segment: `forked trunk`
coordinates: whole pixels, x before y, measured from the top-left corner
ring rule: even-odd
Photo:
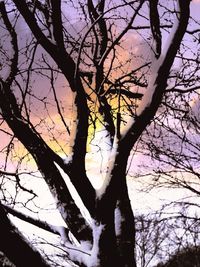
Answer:
[[[119,267],[136,267],[134,251],[135,241],[135,237],[134,218],[128,194],[125,175],[119,179],[122,181],[118,184],[118,188],[115,189],[117,198],[116,199],[112,198],[108,199],[104,196],[97,201],[96,222],[94,229],[99,229],[94,231],[94,243],[93,252],[96,252],[96,261],[90,266],[95,267],[108,267],[112,266]]]

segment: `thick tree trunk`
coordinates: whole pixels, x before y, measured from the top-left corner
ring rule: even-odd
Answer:
[[[102,227],[99,237],[94,236],[94,246],[97,246],[99,251],[97,257],[97,262],[91,267],[106,267],[110,266],[121,267],[136,267],[134,256],[134,230],[133,217],[132,213],[128,213],[123,219],[120,223],[121,227],[121,231],[119,235],[116,232],[115,220],[114,215],[114,210],[109,214],[105,214],[104,218],[104,222],[100,221],[102,222],[97,226],[100,228]],[[96,245],[96,237],[98,242]]]
[[[119,199],[117,202],[117,213],[119,214],[115,215],[120,217],[115,219],[115,221],[122,219],[120,220],[122,221],[118,221],[118,231],[120,232],[116,232],[117,238],[117,242],[118,252],[119,254],[124,267],[136,267],[135,256],[135,224],[134,217],[128,193],[126,184],[125,185],[121,187],[121,190]],[[126,182],[124,179],[124,183],[127,183]]]
[[[135,241],[135,237],[134,218],[129,198],[128,193],[126,182],[126,176],[124,172],[123,172],[124,167],[121,171],[121,175],[114,178],[118,179],[118,184],[114,186],[115,194],[116,198],[112,197],[106,197],[105,195],[101,198],[97,200],[96,221],[98,226],[103,228],[99,237],[98,244],[99,253],[98,255],[99,263],[91,267],[106,267],[110,266],[121,267],[136,267],[135,257],[134,253]]]
[[[106,267],[111,266],[120,267],[124,267],[123,263],[121,261],[117,248],[116,238],[114,228],[112,223],[112,227],[110,224],[105,226],[101,234],[99,241],[99,266],[97,267]]]

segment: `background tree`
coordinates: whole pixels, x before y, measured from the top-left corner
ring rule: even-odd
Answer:
[[[37,226],[61,236],[66,258],[81,266],[135,266],[134,251],[135,240],[134,219],[126,184],[127,164],[131,150],[155,115],[163,99],[164,94],[171,77],[170,70],[176,58],[177,50],[182,51],[181,44],[189,22],[189,14],[190,0],[170,1],[169,5],[161,1],[127,1],[108,2],[103,0],[95,2],[88,0],[87,4],[81,1],[36,1],[15,0],[0,2],[0,8],[2,28],[1,37],[1,67],[0,94],[1,132],[6,139],[1,150],[3,164],[1,168],[1,193],[2,197],[0,226],[4,239],[0,248],[17,266],[27,265],[22,255],[28,254],[29,265],[38,266],[50,266],[38,252],[33,248],[12,223],[7,214],[7,212]],[[37,181],[41,175],[54,198],[56,208],[60,213],[67,227],[55,227],[51,224],[23,214],[13,208],[20,204],[32,210],[37,209],[37,195],[34,191],[32,180]],[[95,147],[103,154],[104,161],[97,161],[96,165],[103,174],[104,178],[100,188],[96,189],[92,183],[92,173],[89,169],[89,150]],[[72,189],[80,196],[78,205]],[[70,23],[70,16],[76,19],[75,23]],[[11,247],[19,247],[17,254]],[[169,40],[163,45],[167,34]],[[21,182],[26,180],[30,176],[29,183]],[[141,34],[145,41],[141,42]],[[97,142],[99,135],[101,140]]]
[[[170,259],[164,264],[158,264],[157,267],[162,267],[166,266],[170,267],[177,266],[182,266],[187,267],[198,266],[196,267],[200,266],[199,255],[200,254],[199,247],[190,247],[178,252]]]
[[[149,266],[168,266],[168,264],[178,264],[183,266],[189,264],[192,266],[198,265],[199,257],[199,221],[198,214],[195,216],[191,216],[191,211],[190,213],[186,210],[181,211],[177,209],[167,209],[165,205],[165,208],[158,211],[136,216],[135,220],[136,222],[136,242],[137,260],[138,266],[146,267]]]

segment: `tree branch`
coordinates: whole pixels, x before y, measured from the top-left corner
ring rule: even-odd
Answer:
[[[17,73],[18,69],[18,46],[17,35],[8,17],[7,12],[5,6],[5,4],[2,0],[0,3],[0,12],[4,23],[9,33],[11,38],[11,42],[13,53],[13,55],[11,59],[10,73],[7,76],[5,80],[8,84],[11,84]]]
[[[193,87],[187,88],[176,88],[178,87],[172,88],[168,88],[166,91],[166,93],[173,92],[171,93],[176,92],[182,94],[189,93],[187,92],[192,92],[196,91],[200,89],[200,85],[198,85]]]
[[[65,238],[68,242],[71,242],[68,236],[69,230],[69,229],[63,226],[55,226],[48,223],[44,221],[39,220],[32,217],[24,214],[6,205],[2,204],[0,205],[10,214],[22,220],[40,228],[47,231]],[[62,231],[62,235],[61,233]]]
[[[57,46],[62,54],[63,53],[65,53],[65,49],[63,35],[62,15],[61,6],[61,2],[62,1],[58,0],[57,1],[51,0],[52,14],[53,33]]]
[[[65,171],[67,171],[71,180],[80,196],[82,198],[85,205],[91,213],[94,211],[94,206],[95,192],[86,174],[85,167],[85,160],[87,140],[88,130],[88,118],[89,112],[87,104],[86,94],[81,81],[79,71],[77,74],[75,80],[75,64],[72,58],[68,55],[66,51],[64,50],[60,52],[59,47],[51,42],[43,33],[39,27],[36,20],[34,15],[29,9],[27,5],[25,0],[13,0],[13,1],[24,18],[38,42],[42,45],[43,48],[47,51],[57,64],[68,81],[72,91],[75,92],[75,96],[76,118],[73,120],[77,123],[74,131],[74,135],[71,137],[73,145],[72,149],[73,155],[72,160],[68,166],[65,166]],[[63,169],[63,165],[60,160],[55,160]],[[59,27],[59,34],[61,30],[61,24]],[[63,37],[56,35],[58,39]],[[53,3],[54,7],[58,4]],[[53,14],[56,16],[57,12]],[[78,179],[79,176],[82,179]],[[87,191],[87,194],[84,193]]]
[[[31,154],[35,160],[41,173],[42,173],[45,180],[50,190],[56,201],[56,204],[64,220],[73,234],[78,240],[87,239],[91,236],[91,231],[72,198],[70,193],[62,177],[54,163],[55,160],[60,166],[65,166],[64,162],[57,154],[53,152],[39,135],[35,129],[30,128],[29,124],[24,120],[20,113],[19,108],[17,105],[15,97],[11,91],[6,84],[2,81],[0,85],[0,105],[2,112],[2,114],[8,125],[11,128],[15,135]]]
[[[133,99],[142,99],[143,95],[142,93],[136,93],[123,89],[120,88],[120,89],[110,89],[108,93],[113,94],[118,94],[119,90],[121,91],[119,92],[123,95]]]
[[[149,99],[148,105],[144,106],[140,114],[136,116],[135,120],[131,126],[128,130],[122,137],[120,140],[116,140],[114,155],[114,158],[112,158],[112,163],[111,168],[108,174],[108,179],[104,181],[103,190],[99,197],[99,201],[98,203],[100,211],[99,213],[107,212],[107,213],[111,212],[113,208],[115,208],[117,200],[119,196],[123,181],[126,170],[127,161],[131,150],[133,146],[136,142],[144,130],[153,118],[160,104],[167,85],[167,81],[170,69],[172,65],[177,52],[188,24],[190,0],[185,1],[179,0],[180,8],[180,16],[178,24],[175,33],[173,32],[172,40],[165,54],[162,63],[157,65],[158,69],[155,76],[152,77],[153,80],[151,84],[153,87],[148,90],[153,90],[153,94],[151,99]]]
[[[32,194],[35,198],[37,196],[33,191],[33,190],[25,188],[25,187],[21,185],[20,181],[20,177],[18,177],[24,173],[13,172],[9,172],[0,170],[0,177],[3,176],[11,176],[15,177],[17,186],[24,191],[30,193],[28,194]]]
[[[111,51],[114,47],[114,46],[118,44],[119,42],[128,31],[129,30],[132,28],[132,25],[136,17],[144,2],[144,0],[141,0],[140,3],[135,11],[135,12],[132,17],[130,21],[126,27],[117,37],[113,42],[111,46],[109,47],[108,48],[104,53],[101,58],[99,62],[99,65],[101,65],[105,60]]]
[[[180,15],[178,25],[175,24],[176,29],[173,35],[170,43],[164,55],[162,55],[163,58],[160,62],[158,58],[158,61],[154,64],[158,64],[157,65],[156,77],[150,77],[153,79],[150,84],[151,88],[147,88],[147,90],[152,90],[153,94],[151,99],[150,96],[147,102],[149,104],[141,108],[140,113],[136,118],[131,127],[125,135],[120,144],[120,153],[126,153],[127,158],[133,146],[136,142],[143,131],[150,122],[154,116],[161,102],[164,93],[167,86],[167,81],[170,69],[174,61],[177,52],[180,46],[183,36],[185,33],[187,28],[189,17],[189,12],[190,0],[185,1],[179,0],[180,11]]]
[[[12,262],[17,266],[30,266],[30,262],[32,266],[43,267],[50,267],[50,266],[42,257],[39,252],[32,248],[28,241],[25,238],[11,222],[7,216],[5,209],[0,204],[0,218],[1,216],[0,225],[0,234],[1,236],[0,249],[8,258]]]
[[[155,47],[155,54],[156,58],[160,58],[159,57],[161,53],[162,43],[162,37],[160,29],[160,22],[158,10],[158,0],[149,0],[150,16],[150,24],[153,37],[156,44]]]

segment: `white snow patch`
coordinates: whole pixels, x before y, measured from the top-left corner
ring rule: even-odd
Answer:
[[[10,77],[11,71],[11,63],[9,63],[6,65],[7,66],[2,69],[4,70],[1,70],[1,76],[0,78],[4,81],[5,81]],[[9,51],[9,57],[11,58],[10,62],[13,58],[14,56],[14,51],[15,50],[11,49]]]
[[[66,236],[66,234],[65,227],[61,226],[51,225],[51,228],[55,231],[59,233],[62,241],[63,243],[67,242],[68,238],[68,236]]]
[[[82,263],[88,267],[90,267],[98,265],[99,259],[98,257],[99,253],[99,240],[101,235],[104,228],[104,225],[96,225],[94,222],[93,225],[93,245],[91,250],[91,244],[90,244],[87,242],[81,242],[81,244],[80,245],[76,247],[71,245],[72,244],[65,244],[71,260],[77,262]]]
[[[111,173],[113,169],[115,162],[116,158],[118,151],[117,153],[118,147],[118,140],[116,136],[113,143],[113,145],[109,158],[108,163],[108,167],[106,175],[104,180],[101,186],[101,187],[96,190],[96,194],[98,198],[102,198],[101,197],[105,192],[105,191],[109,184],[111,179]]]
[[[81,264],[82,263],[87,264],[87,262],[89,262],[89,259],[91,255],[90,253],[89,246],[85,241],[84,243],[80,243],[82,244],[78,246],[74,246],[69,243],[65,243],[65,247],[69,255],[69,259],[72,261],[77,263],[77,262]],[[87,266],[89,265],[85,265]]]
[[[137,112],[137,116],[140,116],[145,109],[149,107],[152,101],[152,98],[154,94],[155,90],[155,89],[157,85],[155,82],[158,75],[158,71],[163,62],[164,58],[163,56],[160,56],[159,59],[154,59],[154,62],[152,63],[151,72],[149,83],[147,88],[145,92],[141,102],[139,106],[136,111]]]
[[[70,153],[73,154],[73,148],[74,146],[77,133],[77,127],[78,123],[77,114],[77,108],[76,104],[73,104],[77,101],[75,101],[77,93],[75,92],[73,92],[72,97],[72,111],[71,116],[72,126],[70,130],[70,139],[69,148],[71,149]]]
[[[75,202],[77,206],[80,209],[81,213],[83,216],[88,222],[90,224],[92,223],[92,219],[88,211],[82,201],[74,186],[70,180],[68,176],[56,162],[54,162],[54,163],[58,169],[64,180],[71,194],[71,195]]]
[[[71,154],[67,155],[67,157],[63,158],[64,163],[67,165],[72,162],[73,154],[74,153],[69,153]]]
[[[176,17],[173,23],[173,26],[169,35],[167,39],[164,47],[162,53],[164,57],[165,57],[171,44],[173,41],[173,39],[179,25],[179,20],[176,18],[178,17]],[[179,0],[178,2],[177,0],[177,10],[179,14],[180,11]]]
[[[92,266],[96,266],[98,264],[99,258],[98,260],[99,250],[99,243],[100,237],[102,233],[102,232],[104,229],[104,225],[99,225],[93,224],[93,237],[94,241],[93,246],[91,251],[91,255],[88,263],[88,267]]]
[[[158,73],[158,71],[160,67],[163,63],[164,59],[165,59],[170,46],[173,41],[173,39],[179,25],[179,20],[177,19],[175,19],[172,29],[169,35],[161,55],[158,59],[154,58],[151,68],[151,73],[149,81],[148,86],[145,92],[141,102],[139,106],[136,111],[138,117],[139,116],[140,116],[145,109],[150,106],[154,92],[155,92],[156,85],[155,83]],[[126,133],[130,130],[133,125],[135,121],[133,118],[129,120],[129,121],[124,128],[122,132],[122,139],[126,134]],[[177,9],[179,12],[180,10],[180,8],[178,4]]]
[[[158,71],[163,63],[163,62],[166,57],[171,44],[172,44],[174,36],[175,36],[179,23],[178,19],[175,19],[174,24],[170,33],[167,40],[161,55],[158,59],[155,58],[152,64],[151,71],[150,80],[148,86],[148,87],[137,110],[137,114],[139,117],[142,113],[151,103],[154,92],[155,92],[156,84],[155,82],[158,75]],[[179,4],[178,6],[178,11],[180,11]]]
[[[101,187],[106,175],[109,158],[109,156],[111,152],[112,146],[106,130],[102,129],[98,131],[95,131],[95,133],[94,137],[89,144],[89,152],[87,152],[86,157],[86,169],[87,175],[91,182],[94,188],[97,189]]]
[[[117,209],[116,207],[115,212],[115,231],[117,236],[121,234],[121,224],[122,220],[121,213],[118,207]]]

